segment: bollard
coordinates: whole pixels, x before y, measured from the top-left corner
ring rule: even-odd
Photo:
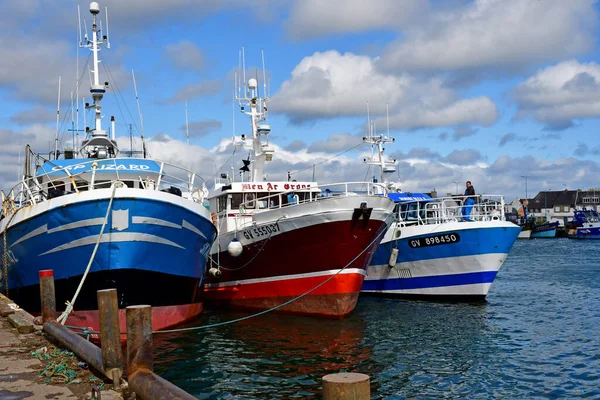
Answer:
[[[323,400],[339,400],[343,399],[362,400],[370,400],[370,379],[368,375],[357,373],[338,373],[326,375],[322,378],[323,388]]]
[[[97,290],[97,295],[102,355],[103,367],[107,375],[112,378],[115,390],[120,389],[120,381],[123,371],[123,364],[122,351],[120,339],[119,313],[117,291],[116,289]]]
[[[54,280],[54,274],[52,269],[39,271],[40,291],[41,303],[42,319],[42,323],[53,321],[56,319],[56,302]]]

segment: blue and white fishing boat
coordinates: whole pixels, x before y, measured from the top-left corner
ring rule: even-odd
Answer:
[[[600,239],[600,218],[597,211],[585,209],[575,211],[573,221],[568,232],[568,237],[574,239]]]
[[[559,224],[559,222],[557,221],[552,222],[546,221],[545,222],[537,223],[532,224],[531,229],[531,238],[555,238]]]
[[[113,125],[110,133],[102,129],[100,104],[108,84],[100,84],[98,69],[98,52],[101,45],[108,47],[108,35],[98,30],[97,19],[100,9],[95,1],[89,7],[93,20],[91,38],[79,44],[90,49],[93,55],[91,95],[94,103],[85,107],[95,111],[95,128],[86,131],[86,137],[77,151],[64,151],[65,158],[59,158],[58,144],[51,160],[35,154],[27,146],[24,176],[20,183],[7,193],[1,192],[0,248],[2,252],[2,287],[11,299],[30,312],[40,312],[39,271],[53,268],[58,308],[64,310],[58,321],[74,326],[98,329],[96,291],[102,289],[117,288],[120,308],[137,304],[153,305],[153,329],[165,329],[195,317],[203,310],[197,298],[204,275],[208,253],[216,236],[216,229],[203,202],[207,190],[197,175],[183,168],[146,158],[132,158],[120,157]],[[124,329],[124,311],[121,323]]]
[[[383,144],[394,140],[390,136],[374,135],[370,126],[369,135],[363,139],[377,149],[371,159],[364,159],[367,163],[380,166],[381,172],[380,181],[399,192],[387,194],[395,201],[397,221],[389,227],[368,268],[361,293],[372,295],[440,299],[484,299],[522,228],[506,220],[504,213],[504,200],[502,196],[475,196],[478,200],[471,210],[470,222],[463,221],[462,214],[463,205],[462,198],[450,197],[436,198],[420,193],[408,193],[399,191],[397,184],[388,183],[386,177],[395,171],[395,160],[385,160]]]

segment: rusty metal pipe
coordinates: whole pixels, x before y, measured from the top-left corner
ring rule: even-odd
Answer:
[[[153,372],[152,345],[152,333],[151,306],[147,305],[139,305],[135,306],[127,306],[126,311],[127,352],[128,376],[137,370],[141,369]]]
[[[42,323],[53,321],[56,319],[56,301],[54,281],[54,274],[52,269],[39,271],[40,291],[42,318]]]
[[[197,399],[196,398],[183,390],[157,375],[152,372],[144,370],[136,370],[133,374],[129,375],[128,380],[129,387],[140,397],[145,400],[159,400],[163,399],[172,400],[178,399],[187,400]]]
[[[152,330],[151,307],[147,305],[140,305],[126,307],[127,331],[127,359],[128,383],[130,388],[139,396],[144,400],[177,399],[195,399],[191,395],[157,375],[152,372],[153,368],[152,351]]]
[[[112,379],[112,376],[108,376],[103,368],[102,355],[102,350],[97,346],[86,340],[66,327],[55,321],[51,321],[43,323],[43,331],[45,332],[54,338],[62,345],[72,351],[89,365],[104,374],[107,378]]]
[[[120,337],[119,315],[117,291],[116,289],[97,290],[97,296],[99,315],[102,357],[103,367],[109,377],[113,380],[113,384],[116,390],[120,385],[120,379],[123,373],[123,358]]]

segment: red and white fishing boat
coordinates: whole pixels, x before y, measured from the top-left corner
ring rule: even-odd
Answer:
[[[251,118],[252,138],[241,138],[252,147],[253,159],[250,170],[250,180],[246,182],[229,182],[217,186],[209,196],[210,209],[219,233],[211,251],[211,267],[204,283],[203,296],[205,303],[259,311],[274,308],[281,312],[338,318],[347,315],[355,308],[366,269],[385,231],[393,219],[393,203],[377,184],[364,182],[322,185],[312,182],[288,181],[263,181],[265,162],[272,159],[274,148],[268,143],[262,143],[261,136],[268,137],[270,126],[262,123],[267,117],[266,98],[258,98],[256,79],[249,79],[245,95],[237,98],[242,111]]]

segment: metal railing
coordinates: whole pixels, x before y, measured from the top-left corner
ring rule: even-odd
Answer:
[[[456,221],[481,221],[506,220],[505,215],[505,204],[503,195],[477,195],[466,197],[474,199],[474,204],[465,204],[462,197],[450,197],[434,198],[428,201],[400,203],[398,213],[399,220],[409,224],[417,224],[421,225],[434,224],[438,224]]]
[[[231,206],[230,212],[239,211],[234,215],[236,229],[241,229],[252,224],[251,215],[269,210],[293,207],[302,204],[342,197],[348,197],[360,195],[381,196],[387,196],[387,191],[385,186],[377,183],[369,182],[342,182],[325,184],[299,189],[295,188],[259,197],[254,192],[242,193],[246,196],[251,195],[253,196],[251,200],[246,200]],[[217,212],[213,212],[213,218],[218,230],[223,229],[223,223],[228,219],[228,209],[224,209]]]
[[[37,174],[33,177],[22,180],[10,190],[8,195],[1,193],[2,205],[5,215],[14,212],[24,206],[31,205],[64,195],[100,189],[110,189],[113,183],[117,181],[123,182],[127,187],[142,190],[163,191],[202,203],[208,194],[204,180],[195,173],[184,168],[168,163],[151,160],[159,166],[159,170],[140,170],[138,175],[134,176],[134,169],[121,170],[117,169],[117,162],[131,159],[123,158],[92,160],[87,160],[77,164],[77,168],[72,170],[47,162],[52,170]],[[97,164],[101,160],[105,166],[113,160],[115,169],[99,169]]]

